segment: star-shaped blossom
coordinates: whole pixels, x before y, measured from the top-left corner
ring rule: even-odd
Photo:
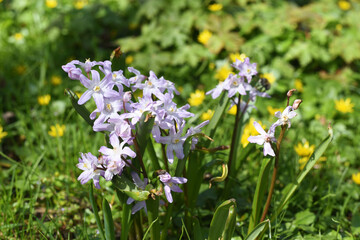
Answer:
[[[81,158],[79,158],[79,162],[76,166],[83,171],[78,178],[82,185],[83,184],[87,183],[89,180],[93,179],[94,184],[96,188],[100,189],[99,180],[100,176],[104,173],[104,171],[99,169],[100,165],[97,157],[96,157],[89,152],[90,153],[81,153]]]
[[[292,106],[287,106],[282,113],[279,111],[275,112],[275,116],[278,118],[279,118],[274,124],[273,123],[274,127],[282,125],[288,125],[288,128],[292,127],[291,126],[290,118],[291,119],[293,118],[298,115],[297,114],[295,111],[294,112]]]
[[[182,131],[185,123],[180,127],[179,131],[176,132],[175,125],[170,128],[169,134],[168,136],[160,137],[159,141],[161,142],[159,143],[167,144],[166,154],[169,162],[173,164],[174,156],[173,152],[175,151],[176,156],[180,159],[183,159],[184,157],[183,149],[183,145],[186,139],[186,136],[180,136],[182,135]]]
[[[230,74],[226,80],[224,82],[224,89],[228,90],[228,96],[229,98],[233,97],[236,93],[239,93],[241,95],[246,95],[246,88],[248,84],[244,82],[244,78],[236,75]]]
[[[171,177],[171,175],[167,172],[164,173],[159,175],[160,179],[160,180],[164,185],[165,197],[166,195],[166,197],[170,204],[171,203],[173,202],[173,197],[172,199],[171,191],[178,192],[183,192],[177,184],[183,184],[187,182],[187,179],[182,177]]]
[[[224,88],[225,86],[224,82],[219,82],[219,83],[215,88],[210,90],[211,91],[206,92],[206,96],[207,95],[211,94],[212,98],[215,99],[220,96],[221,92],[226,88]]]
[[[253,124],[255,128],[260,135],[254,136],[250,136],[248,139],[248,141],[252,143],[256,143],[260,145],[264,145],[264,149],[263,150],[264,156],[268,155],[273,156],[275,156],[275,153],[272,148],[271,145],[272,142],[276,142],[276,138],[274,136],[275,132],[275,128],[273,127],[270,128],[268,132],[265,132],[261,126],[260,124],[255,121],[254,122]]]
[[[253,76],[257,74],[256,68],[257,64],[255,63],[250,64],[250,60],[249,58],[245,58],[245,59],[243,62],[238,59],[236,61],[232,66],[238,70],[239,70],[239,75],[242,76],[246,77],[249,83],[251,81],[252,77]]]

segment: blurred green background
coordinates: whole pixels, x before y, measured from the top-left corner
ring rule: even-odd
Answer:
[[[17,238],[28,236],[39,236],[40,231],[47,236],[79,238],[96,233],[94,221],[88,208],[87,187],[82,186],[75,180],[79,174],[75,166],[80,152],[96,152],[104,141],[100,135],[94,133],[77,116],[63,91],[66,87],[78,92],[83,91],[77,82],[70,80],[60,67],[73,59],[103,61],[108,59],[113,50],[120,46],[123,54],[113,60],[113,70],[124,69],[131,65],[146,74],[150,70],[174,82],[181,92],[179,103],[186,104],[192,92],[199,91],[201,105],[193,104],[192,112],[199,118],[207,119],[217,102],[208,97],[202,100],[202,94],[212,88],[234,70],[230,65],[240,54],[244,54],[257,63],[260,76],[267,78],[271,84],[269,92],[271,99],[258,99],[252,116],[270,127],[275,109],[284,108],[286,91],[296,87],[296,98],[304,99],[297,119],[288,135],[285,148],[289,154],[283,168],[291,168],[279,181],[288,182],[302,165],[301,158],[308,157],[307,149],[319,143],[326,134],[329,122],[333,126],[335,135],[334,141],[322,162],[315,171],[313,181],[309,181],[294,201],[294,213],[304,210],[314,212],[317,217],[295,229],[289,225],[279,230],[281,236],[301,234],[317,235],[318,230],[335,237],[338,232],[360,234],[360,172],[359,96],[360,66],[360,1],[352,0],[311,0],[274,1],[238,0],[211,1],[189,0],[106,0],[102,1],[82,0],[41,0],[37,1],[15,0],[0,0],[0,126],[0,174],[1,190],[0,238],[10,236]],[[230,139],[226,133],[231,126],[232,117],[229,113],[223,131],[218,135]],[[254,186],[257,169],[243,174],[250,174],[249,187]],[[100,191],[112,193],[109,186]],[[287,221],[299,225],[291,216]]]

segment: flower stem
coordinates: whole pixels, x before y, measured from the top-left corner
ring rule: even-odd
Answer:
[[[277,140],[276,151],[275,162],[272,176],[271,183],[268,195],[264,209],[262,215],[260,222],[264,221],[270,205],[272,196],[274,189],[276,178],[277,173],[278,169],[279,156],[280,152],[280,146],[286,130],[286,126],[282,126],[280,135],[278,141]]]

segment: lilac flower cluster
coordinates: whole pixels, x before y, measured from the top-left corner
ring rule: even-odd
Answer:
[[[184,135],[185,119],[195,115],[188,111],[189,105],[179,107],[173,102],[174,94],[179,94],[175,87],[174,83],[162,77],[158,78],[151,70],[148,78],[130,66],[127,70],[135,76],[126,79],[122,70],[112,71],[110,61],[99,62],[86,60],[85,63],[75,60],[61,67],[68,73],[69,78],[79,81],[87,89],[78,100],[79,106],[93,98],[97,108],[90,114],[90,118],[94,120],[93,131],[104,131],[109,133],[110,148],[103,146],[98,150],[102,155],[98,158],[90,153],[82,154],[77,167],[83,170],[78,179],[84,184],[93,178],[95,188],[100,188],[99,181],[101,176],[109,182],[116,175],[121,175],[125,168],[129,166],[137,154],[131,148],[135,140],[135,126],[145,112],[155,118],[152,130],[152,136],[156,142],[166,145],[166,154],[169,162],[173,164],[174,152],[178,159],[184,159],[183,145],[187,138],[193,138],[192,143],[196,145],[197,139],[193,135],[201,132],[200,128],[206,125],[208,121],[201,123],[198,127],[190,128]],[[133,95],[135,91],[142,92],[142,96],[134,101]],[[166,191],[166,196],[171,203],[170,192]],[[162,181],[167,189],[170,183]],[[140,182],[138,178],[133,176],[135,183]],[[174,191],[179,191],[179,188],[170,188]],[[179,183],[185,183],[186,179],[182,179]],[[137,208],[142,206],[139,202]]]
[[[232,65],[235,69],[239,70],[237,74],[230,74],[224,81],[219,83],[215,88],[211,90],[206,93],[207,95],[211,94],[212,98],[214,99],[220,96],[223,91],[227,91],[228,98],[231,98],[238,94],[241,95],[248,95],[250,101],[255,101],[256,96],[265,97],[271,97],[267,94],[259,91],[251,85],[252,78],[257,74],[256,66],[258,65],[255,63],[250,63],[250,58],[245,58],[244,61],[237,59]],[[236,99],[233,100],[237,101]]]

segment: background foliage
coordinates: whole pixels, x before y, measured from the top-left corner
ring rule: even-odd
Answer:
[[[296,97],[303,99],[299,115],[284,142],[279,178],[275,194],[277,201],[285,184],[295,179],[301,165],[301,151],[294,150],[294,145],[308,143],[316,146],[326,134],[327,124],[331,123],[334,130],[334,140],[322,161],[304,182],[272,230],[275,237],[283,238],[294,237],[310,239],[323,236],[327,239],[356,238],[360,235],[359,180],[351,177],[360,171],[360,164],[358,160],[360,135],[357,126],[359,122],[360,38],[360,1],[305,1],[264,1],[230,0],[218,1],[223,8],[216,11],[209,9],[213,1],[187,0],[105,1],[44,1],[2,0],[0,4],[0,71],[1,125],[8,135],[1,139],[0,238],[23,238],[27,236],[49,238],[91,238],[96,236],[95,220],[89,207],[87,188],[76,181],[79,172],[75,167],[80,152],[95,152],[104,140],[100,134],[96,134],[76,115],[64,93],[65,87],[81,92],[79,86],[67,78],[60,67],[72,59],[106,60],[118,45],[124,53],[112,63],[120,69],[131,65],[145,72],[152,70],[174,82],[182,91],[178,101],[183,104],[196,89],[207,91],[217,84],[222,75],[231,72],[231,54],[244,53],[258,64],[258,70],[271,81],[270,99],[258,100],[251,116],[267,126],[273,121],[272,108],[284,108],[286,91],[291,88],[297,88]],[[242,171],[237,174],[238,185],[234,192],[238,205],[236,235],[244,236],[260,167],[259,149],[250,144],[244,148]],[[224,186],[220,184],[207,191],[208,181],[204,178],[197,204],[201,225],[205,230],[210,224],[211,214],[219,203],[218,191]],[[227,114],[220,130],[215,137],[214,146],[230,144],[229,130],[234,120],[232,114]],[[114,219],[118,219],[120,210],[112,188],[108,186],[96,193],[106,197],[113,208]],[[216,102],[207,97],[201,105],[192,108],[199,119],[203,113],[213,108]],[[65,125],[65,133],[52,136],[47,133],[56,123]],[[37,98],[48,94],[52,97],[48,104],[40,104]],[[173,237],[181,227],[181,219],[175,216]],[[210,157],[206,161],[216,158],[226,159],[227,151]],[[352,104],[338,106],[341,99],[350,99]],[[221,171],[214,168],[207,173],[217,175]],[[199,37],[206,29],[208,33],[206,40]]]

